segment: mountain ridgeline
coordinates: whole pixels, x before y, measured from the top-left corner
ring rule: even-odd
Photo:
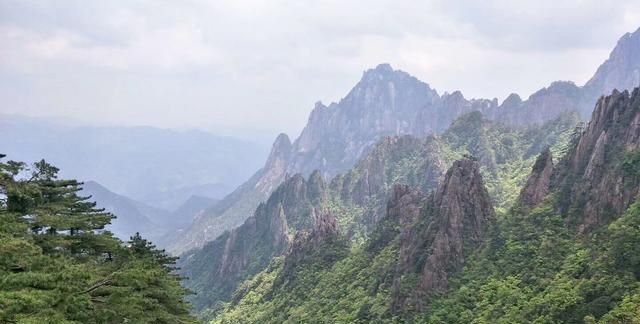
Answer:
[[[224,183],[238,181],[234,173],[202,180],[201,185],[154,195],[173,207],[171,213],[114,193],[97,183],[59,179],[59,169],[43,160],[30,166],[0,157],[0,323],[194,323],[198,319],[217,323],[639,323],[640,315],[640,30],[623,36],[607,60],[583,87],[560,80],[524,99],[513,93],[500,104],[497,99],[467,99],[458,91],[440,94],[427,84],[384,63],[368,71],[343,99],[328,106],[317,102],[301,135],[293,141],[284,133],[278,136],[265,163],[253,176],[220,201],[196,195]],[[213,174],[181,163],[180,179]],[[142,236],[169,247],[172,257]],[[168,148],[161,145],[143,152],[164,152]],[[184,202],[180,207],[173,201],[178,195]],[[133,233],[131,228],[144,228],[143,233]]]
[[[241,282],[267,267],[271,258],[285,255],[295,233],[310,229],[320,215],[330,214],[335,219],[341,236],[350,241],[363,243],[371,236],[376,237],[376,228],[386,215],[388,198],[394,195],[393,187],[398,184],[408,185],[424,192],[435,190],[440,182],[446,177],[447,165],[468,155],[481,156],[474,164],[489,180],[489,194],[485,198],[503,209],[512,204],[518,194],[513,194],[526,180],[526,173],[543,147],[550,147],[558,153],[569,139],[578,118],[570,113],[540,126],[523,129],[513,128],[484,119],[479,112],[472,112],[458,118],[442,136],[431,136],[421,139],[410,136],[388,137],[382,140],[349,171],[326,184],[318,171],[312,173],[306,182],[301,174],[288,177],[243,225],[222,235],[202,248],[183,254],[180,262],[181,274],[189,278],[184,285],[197,293],[190,298],[197,311],[215,312],[223,302],[228,302]],[[234,259],[234,271],[223,271],[224,263]],[[287,230],[291,237],[285,239]]]
[[[498,99],[467,99],[458,91],[441,95],[427,84],[402,71],[395,70],[387,64],[382,64],[373,69],[365,71],[361,79],[349,93],[340,102],[327,105],[318,102],[310,115],[308,122],[299,137],[292,142],[284,133],[275,140],[270,156],[262,169],[218,204],[204,213],[188,229],[173,238],[168,249],[177,255],[193,248],[200,248],[226,231],[241,225],[285,178],[287,174],[301,173],[304,177],[318,169],[326,180],[351,169],[357,161],[368,153],[379,140],[387,136],[411,135],[420,138],[430,135],[443,133],[458,116],[478,110],[489,120],[497,121],[509,126],[523,127],[542,124],[570,112],[575,112],[587,120],[598,97],[611,92],[614,88],[619,90],[630,89],[639,85],[640,63],[640,30],[622,37],[608,59],[596,72],[590,81],[581,87],[570,82],[558,81],[531,95],[527,100],[523,100],[516,94],[511,95],[498,105]]]
[[[344,245],[350,236],[333,225],[325,226],[328,240],[298,239],[282,257],[274,258],[265,269],[240,285],[230,301],[214,314],[214,323],[287,323],[310,322],[366,323],[373,322],[416,322],[439,323],[499,322],[620,323],[632,322],[640,318],[637,306],[640,299],[639,247],[640,203],[639,199],[640,163],[640,90],[616,92],[599,100],[588,125],[573,133],[564,150],[543,149],[530,163],[529,176],[522,180],[523,187],[509,208],[496,213],[488,185],[491,174],[482,158],[464,157],[453,162],[435,189],[424,193],[418,186],[395,185],[388,197],[384,214],[363,244]],[[334,224],[341,215],[328,215],[328,224]]]

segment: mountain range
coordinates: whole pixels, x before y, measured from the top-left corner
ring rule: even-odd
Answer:
[[[168,130],[151,127],[107,127],[81,125],[77,123],[0,114],[0,148],[10,159],[33,162],[43,158],[62,169],[61,176],[87,181],[92,180],[119,194],[160,209],[173,210],[193,195],[215,198],[221,198],[230,192],[260,166],[258,157],[265,156],[268,149],[260,144],[228,137],[217,136],[203,131],[182,131]]]
[[[198,196],[192,196],[182,203],[179,207],[172,211],[156,208],[113,192],[95,181],[86,181],[82,186],[81,196],[90,196],[97,204],[97,208],[103,208],[117,217],[106,227],[117,237],[125,241],[138,232],[154,241],[161,242],[163,237],[172,230],[188,226],[192,221],[194,215],[208,207],[215,205],[216,199]]]
[[[496,212],[490,188],[491,173],[484,170],[482,159],[468,155],[451,163],[435,189],[424,192],[415,186],[396,184],[386,202],[386,209],[368,239],[361,244],[344,244],[349,237],[339,225],[340,213],[317,213],[311,229],[297,232],[288,250],[239,286],[227,302],[211,306],[212,323],[378,322],[385,323],[492,323],[496,322],[587,323],[632,323],[639,318],[638,306],[640,275],[638,268],[640,209],[640,87],[630,92],[614,90],[611,95],[599,99],[586,127],[579,127],[560,150],[543,150],[531,165],[527,178],[510,208]],[[281,218],[280,225],[270,230],[286,229],[288,223]]]
[[[305,176],[318,169],[323,177],[329,179],[349,169],[374,146],[377,141],[386,136],[412,135],[418,137],[441,133],[459,116],[468,112],[477,111],[490,120],[494,120],[509,126],[539,125],[569,112],[576,112],[586,120],[597,98],[616,89],[631,89],[639,84],[640,64],[640,30],[622,36],[608,58],[597,70],[592,78],[583,86],[578,86],[571,82],[563,81],[554,82],[523,100],[516,94],[511,95],[498,105],[498,99],[466,99],[460,91],[440,95],[427,84],[402,71],[394,70],[389,64],[382,64],[373,69],[365,71],[361,79],[343,100],[327,105],[318,102],[311,113],[307,124],[298,138],[292,142],[284,133],[277,137],[266,162],[262,168],[214,207],[207,210],[196,219],[191,227],[177,235],[168,248],[172,253],[179,254],[195,248],[200,248],[223,233],[240,225],[251,215],[260,202],[265,201],[277,186],[290,174],[300,173]]]

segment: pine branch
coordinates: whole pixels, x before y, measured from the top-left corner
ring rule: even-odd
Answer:
[[[89,293],[103,286],[110,285],[112,282],[111,278],[109,278],[104,280],[103,280],[95,284],[89,288],[83,291],[78,293],[78,294],[82,294]]]

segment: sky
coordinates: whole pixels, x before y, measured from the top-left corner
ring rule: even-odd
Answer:
[[[621,35],[640,28],[640,0],[549,0],[527,1],[510,0],[460,1],[436,0],[417,1],[397,0],[328,1],[152,0],[93,1],[81,0],[0,0],[0,113],[55,118],[83,123],[103,125],[147,125],[175,129],[196,128],[239,137],[273,137],[281,131],[297,137],[316,101],[330,103],[344,97],[360,78],[364,70],[386,63],[410,73],[442,93],[460,90],[468,98],[497,98],[501,101],[513,91],[525,97],[556,80],[571,80],[582,86],[607,57]]]

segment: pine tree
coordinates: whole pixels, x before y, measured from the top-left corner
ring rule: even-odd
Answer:
[[[175,258],[171,257],[137,234],[126,246],[105,229],[114,216],[97,207],[88,197],[78,196],[82,183],[75,180],[62,180],[57,178],[58,169],[42,159],[29,169],[24,162],[0,161],[0,322],[53,323],[122,323],[191,323],[196,321],[190,314],[190,306],[183,301],[186,290],[180,286],[180,279],[174,272]]]

